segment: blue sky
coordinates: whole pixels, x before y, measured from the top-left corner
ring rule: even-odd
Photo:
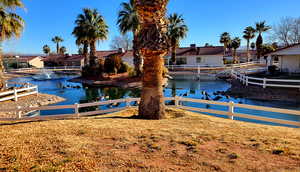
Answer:
[[[181,42],[181,46],[188,46],[192,43],[203,46],[206,42],[215,45],[219,45],[219,35],[225,31],[230,32],[232,36],[241,36],[243,30],[246,26],[253,25],[257,21],[266,20],[270,26],[276,23],[284,16],[296,17],[300,16],[299,8],[300,4],[300,0],[253,0],[249,1],[241,0],[170,0],[168,13],[178,12],[183,15],[190,30],[186,39]],[[54,50],[55,46],[50,39],[56,35],[63,37],[65,41],[61,44],[67,47],[69,53],[77,53],[77,47],[74,42],[75,40],[71,34],[74,26],[74,20],[84,7],[95,8],[103,15],[109,27],[109,39],[100,43],[97,47],[98,50],[108,50],[110,42],[113,37],[120,34],[116,25],[117,15],[120,5],[124,0],[23,0],[26,7],[25,11],[18,12],[26,20],[26,26],[23,34],[20,39],[5,42],[3,47],[5,52],[29,53],[42,53],[42,46],[48,44]]]

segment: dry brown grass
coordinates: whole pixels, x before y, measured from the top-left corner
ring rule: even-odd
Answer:
[[[196,114],[179,110],[168,109],[169,119],[157,121],[142,120],[127,118],[137,113],[136,109],[130,109],[125,111],[108,115],[70,120],[61,120],[21,123],[0,123],[0,171],[129,171],[247,171],[300,171],[300,129],[267,126],[234,121]]]

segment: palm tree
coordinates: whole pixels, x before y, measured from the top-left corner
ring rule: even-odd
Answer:
[[[241,43],[241,39],[238,37],[236,37],[232,40],[231,45],[234,51],[233,55],[234,59],[234,63],[240,62],[239,58],[237,61],[237,49],[240,47]]]
[[[258,34],[257,40],[256,41],[257,57],[259,60],[262,54],[262,50],[263,40],[262,33],[263,33],[271,29],[271,27],[266,25],[266,22],[264,21],[260,22],[257,22],[256,25],[256,31]]]
[[[56,53],[59,54],[60,46],[59,47],[60,42],[61,42],[65,41],[60,37],[58,36],[54,36],[56,37],[52,38],[52,43],[53,41],[56,45]]]
[[[50,47],[48,45],[44,45],[43,47],[43,51],[46,55],[50,55],[49,54],[51,51]]]
[[[139,117],[146,119],[160,119],[165,118],[165,107],[163,91],[163,79],[164,57],[168,52],[169,46],[169,41],[167,33],[167,20],[165,16],[166,14],[166,7],[168,3],[168,0],[153,0],[149,1],[141,0],[135,0],[135,6],[137,10],[140,26],[140,30],[137,38],[137,44],[144,59],[143,76],[142,80],[143,84],[140,106],[139,107]]]
[[[108,27],[105,22],[103,16],[99,14],[97,10],[95,9],[84,8],[83,10],[83,14],[79,14],[76,21],[75,20],[76,26],[74,30],[78,27],[78,30],[75,32],[79,31],[79,33],[78,34],[81,32],[82,35],[78,36],[80,35],[75,34],[73,34],[80,37],[77,37],[77,41],[78,43],[83,42],[83,45],[87,45],[88,42],[90,47],[90,52],[89,65],[91,66],[95,66],[97,57],[96,56],[96,42],[101,40],[105,40],[107,39],[108,31]],[[86,46],[85,49],[87,48]]]
[[[64,55],[67,51],[67,50],[65,46],[62,46],[62,48],[61,46],[59,50],[60,54]]]
[[[125,34],[128,32],[132,32],[133,34],[133,49],[134,63],[136,75],[139,76],[142,74],[143,59],[140,55],[139,51],[136,44],[137,36],[139,28],[139,21],[137,15],[136,9],[134,4],[134,0],[130,0],[129,3],[124,3],[126,2],[121,3],[121,5],[122,9],[119,11],[118,16],[117,24],[121,33],[124,34]]]
[[[186,24],[185,26],[185,22],[182,16],[183,15],[179,15],[176,13],[173,14],[171,14],[168,18],[169,22],[168,29],[168,36],[170,40],[171,44],[172,57],[171,58],[172,64],[176,64],[176,49],[179,45],[179,41],[187,36],[188,28]]]
[[[247,27],[246,27],[243,33],[244,33],[243,37],[247,42],[247,62],[249,61],[250,57],[250,50],[249,52],[250,48],[250,44],[251,38],[252,40],[255,36],[255,33],[256,31],[253,27],[249,26]]]
[[[16,37],[14,38],[19,38],[24,27],[24,21],[20,16],[13,12],[18,8],[22,8],[24,7],[22,2],[20,1],[22,0],[0,0],[0,46],[3,41]],[[3,65],[3,61],[1,47],[0,48],[0,90],[4,89],[4,81],[3,72],[4,68]]]
[[[219,42],[222,44],[224,44],[224,51],[223,56],[225,57],[226,56],[226,52],[229,47],[227,46],[229,45],[231,40],[230,35],[228,32],[225,32],[221,34]]]

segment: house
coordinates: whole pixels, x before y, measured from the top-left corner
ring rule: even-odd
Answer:
[[[15,55],[13,56],[6,56],[6,58],[4,58],[4,63],[8,65],[12,65],[16,68],[27,68],[31,67],[38,68],[43,68],[44,66],[43,57],[38,55]]]
[[[282,72],[295,73],[300,73],[300,44],[296,44],[282,48],[280,48],[273,52],[265,55],[268,56],[268,64],[273,66],[274,62],[278,62],[278,66]]]
[[[84,65],[84,57],[83,55],[75,54],[70,55],[66,54],[67,55],[51,55],[47,57],[44,59],[42,60],[45,62],[45,66],[78,66],[83,67]]]
[[[224,65],[223,60],[224,47],[222,46],[213,46],[197,47],[196,44],[191,44],[190,47],[185,47],[177,48],[176,53],[176,64],[179,65],[191,65],[210,66],[222,66]],[[171,64],[171,51],[165,58],[165,64],[167,65]]]
[[[196,44],[192,44],[188,47],[177,48],[176,53],[176,57],[177,65],[193,65],[212,66],[223,66],[223,53],[224,47],[222,46],[214,46],[200,47],[196,47]],[[134,65],[133,58],[133,54],[132,50],[126,51],[126,52],[121,49],[117,50],[101,51],[97,51],[96,55],[97,57],[106,58],[112,55],[112,54],[121,53],[122,60],[132,66]],[[171,52],[169,52],[167,56],[165,58],[165,64],[168,65],[170,64],[171,56]]]

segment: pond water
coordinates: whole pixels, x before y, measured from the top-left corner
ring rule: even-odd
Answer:
[[[65,98],[66,100],[55,105],[68,105],[78,103],[83,103],[99,101],[105,97],[105,100],[112,99],[117,99],[129,97],[140,97],[140,89],[129,89],[97,87],[89,87],[78,83],[74,83],[67,81],[77,76],[66,75],[59,78],[60,79],[41,81],[32,79],[31,77],[15,78],[10,81],[27,83],[28,82],[39,86],[39,92],[56,95]],[[207,92],[213,100],[216,96],[213,93],[217,91],[227,91],[232,86],[228,83],[221,80],[217,80],[210,77],[202,78],[200,80],[196,80],[192,77],[188,76],[178,76],[169,81],[167,88],[164,89],[164,93],[166,97],[171,97],[175,95],[191,98],[202,99],[204,98],[203,91]],[[260,101],[241,98],[232,98],[221,96],[218,101],[228,102],[231,101],[238,103],[263,106],[274,107],[289,109],[300,110],[300,104],[291,103],[275,101]],[[300,116],[252,110],[247,109],[235,108],[235,112],[250,114],[274,118],[296,121],[300,121]],[[193,107],[198,107],[221,110],[227,111],[227,107],[224,107],[216,105],[207,106],[206,104],[193,103],[189,102],[182,102],[186,105]],[[72,109],[64,109],[62,110],[51,110],[38,112],[41,115],[66,114],[74,113]],[[274,125],[278,125],[273,123],[234,117],[237,120],[259,123]],[[99,107],[93,107],[90,109],[80,109],[80,111],[87,111]],[[226,116],[210,114],[211,115],[225,118],[229,118]],[[109,106],[100,106],[101,109],[111,108]],[[125,104],[121,104],[117,106],[120,107],[125,106]]]

